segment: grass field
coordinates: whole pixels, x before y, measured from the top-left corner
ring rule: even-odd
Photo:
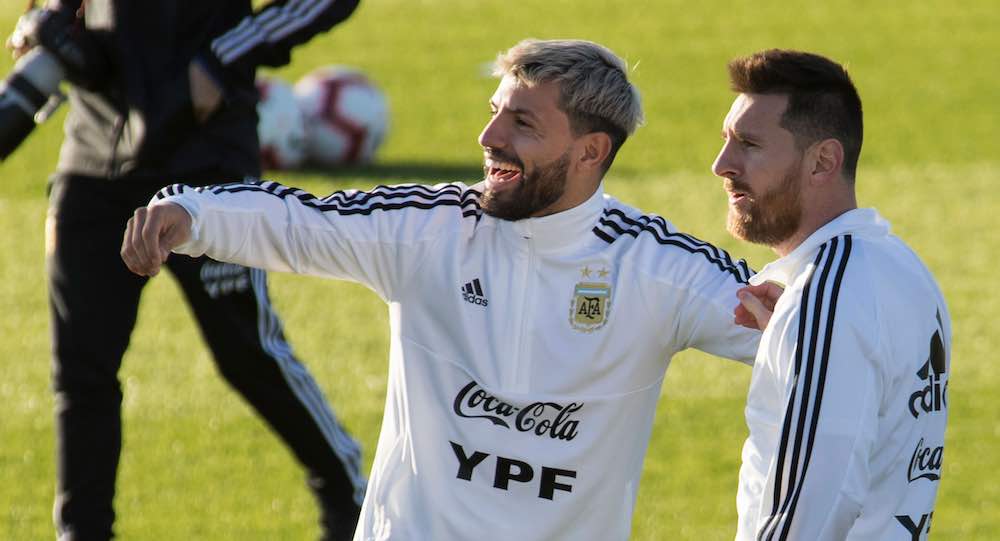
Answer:
[[[708,168],[719,146],[718,129],[731,101],[723,65],[730,57],[773,46],[803,48],[827,54],[849,65],[866,105],[866,138],[858,181],[862,205],[877,207],[934,271],[950,304],[954,330],[950,410],[943,478],[932,526],[935,540],[1000,539],[1000,423],[994,401],[1000,384],[1000,367],[995,367],[1000,298],[991,286],[1000,238],[990,225],[1000,212],[996,188],[1000,167],[996,133],[1000,72],[996,69],[1000,16],[993,0],[870,3],[840,0],[790,6],[786,2],[654,1],[611,3],[594,0],[366,0],[350,22],[297,50],[292,64],[276,72],[290,81],[319,64],[342,63],[361,67],[387,90],[393,110],[393,129],[377,165],[358,170],[268,175],[277,180],[324,194],[336,188],[399,181],[473,180],[480,171],[476,136],[485,121],[495,81],[482,75],[483,64],[522,37],[582,37],[605,43],[634,65],[632,76],[643,93],[648,122],[624,148],[607,182],[607,190],[743,257],[757,268],[772,258],[767,251],[733,242],[723,230],[724,197]],[[172,280],[161,276],[149,284],[123,371],[125,440],[116,501],[118,534],[125,539],[307,539],[316,537],[315,507],[289,454],[220,380]],[[61,135],[61,116],[42,127],[0,168],[0,539],[50,539],[54,469],[47,315],[43,252],[46,177],[53,168]],[[734,497],[741,442],[745,436],[742,405],[750,370],[693,352],[675,357],[665,384],[634,517],[634,540],[730,540],[735,530]],[[366,465],[371,463],[384,401],[388,320],[379,299],[358,285],[274,274],[271,287],[291,339],[347,425],[364,444]],[[0,34],[13,27],[21,2],[4,2],[0,10]]]

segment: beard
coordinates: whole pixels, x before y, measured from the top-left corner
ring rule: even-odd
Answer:
[[[491,159],[513,163],[521,167],[522,177],[515,187],[497,192],[491,189],[486,189],[480,201],[480,206],[484,213],[503,220],[516,221],[533,216],[554,204],[562,196],[565,191],[570,159],[570,154],[568,149],[562,156],[547,164],[538,166],[529,175],[522,163],[516,156],[493,151],[488,154]],[[486,170],[484,174],[488,175],[490,171]]]
[[[778,245],[787,240],[798,230],[802,220],[801,187],[799,176],[801,159],[787,169],[779,185],[768,190],[759,196],[751,192],[748,185],[735,181],[730,181],[732,188],[745,193],[750,200],[743,209],[735,205],[730,205],[727,220],[727,231],[737,238],[753,243],[774,246]]]

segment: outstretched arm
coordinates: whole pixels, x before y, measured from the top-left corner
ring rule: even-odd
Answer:
[[[467,211],[477,193],[455,184],[380,186],[369,191],[341,190],[321,199],[301,190],[266,181],[247,180],[243,182],[198,188],[178,184],[162,188],[148,206],[136,211],[125,232],[121,254],[128,267],[137,274],[154,276],[171,251],[196,257],[206,254],[214,259],[267,270],[353,280],[369,286],[386,300],[406,291],[402,286],[445,237],[459,234],[476,213]]]
[[[217,260],[274,271],[330,276],[356,277],[355,251],[347,246],[353,238],[369,239],[379,231],[370,223],[348,224],[346,220],[333,219],[337,212],[322,212],[320,201],[309,194],[271,182],[250,182],[195,188],[178,184],[161,189],[147,206],[136,210],[128,225],[123,241],[122,258],[135,273],[153,276],[172,251],[196,257],[207,255]]]

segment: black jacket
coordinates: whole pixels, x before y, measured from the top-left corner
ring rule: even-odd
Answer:
[[[251,0],[86,0],[82,25],[78,28],[105,58],[106,73],[101,73],[96,84],[72,87],[58,172],[96,177],[174,182],[180,180],[235,180],[260,173],[257,132],[255,70],[259,65],[280,66],[290,61],[290,49],[349,17],[359,0],[274,0],[254,13]],[[195,122],[189,93],[188,66],[196,58],[224,89],[224,103],[203,125]],[[62,0],[61,9],[78,10],[81,0]]]

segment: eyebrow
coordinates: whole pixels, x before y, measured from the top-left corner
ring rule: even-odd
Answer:
[[[763,138],[757,133],[733,128],[730,130],[738,140],[759,140]],[[721,134],[724,139],[727,135],[727,130],[723,129]]]
[[[537,121],[539,117],[535,113],[530,110],[524,109],[519,109],[507,106],[507,110],[515,115],[528,117],[533,120]],[[491,108],[495,110],[499,109],[495,102],[492,100],[489,101]]]

